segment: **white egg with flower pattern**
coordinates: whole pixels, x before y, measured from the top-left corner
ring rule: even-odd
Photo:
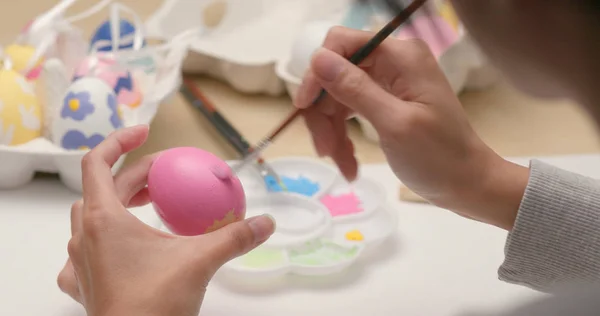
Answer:
[[[85,150],[92,149],[105,139],[112,132],[123,127],[123,120],[114,90],[101,79],[93,77],[84,77],[72,83],[67,89],[52,129],[52,137],[55,144],[67,150]]]

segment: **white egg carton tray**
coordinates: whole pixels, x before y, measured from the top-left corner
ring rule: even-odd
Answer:
[[[306,22],[323,19],[330,20],[339,20],[350,0],[198,0],[194,1],[182,0],[165,0],[160,8],[146,20],[146,29],[149,36],[164,39],[168,39],[185,29],[192,27],[206,27],[208,32],[192,44],[190,54],[183,64],[183,69],[185,73],[207,74],[225,81],[237,90],[246,93],[263,93],[271,95],[280,95],[286,92],[285,84],[275,71],[275,66],[279,60],[287,57],[294,40],[294,36]],[[211,28],[207,15],[219,14],[211,11],[216,3],[226,3],[222,18],[217,26]]]
[[[249,168],[243,169],[238,175],[245,191],[247,203],[246,218],[267,213],[276,219],[276,231],[267,242],[245,255],[230,261],[220,271],[220,280],[227,282],[235,281],[237,285],[275,282],[288,275],[323,276],[342,272],[359,260],[364,259],[366,263],[376,263],[376,259],[371,258],[381,249],[380,245],[396,232],[397,226],[397,215],[388,206],[388,198],[384,189],[375,180],[362,175],[352,184],[347,183],[334,167],[318,160],[298,157],[287,157],[269,161],[269,164],[282,179],[305,179],[317,185],[312,191],[303,193],[277,192],[268,192],[261,176],[255,169]],[[164,231],[169,232],[167,228],[163,226]]]

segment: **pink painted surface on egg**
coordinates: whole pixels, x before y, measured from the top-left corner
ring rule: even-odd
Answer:
[[[240,181],[227,164],[216,156],[210,153],[197,148],[187,147],[169,149],[161,154],[154,162],[148,175],[148,185],[149,193],[155,209],[167,227],[175,234],[187,236],[199,235],[213,231],[233,222],[241,220],[245,217],[246,205],[245,195]]]
[[[94,76],[104,81],[112,88],[116,90],[117,98],[119,103],[133,107],[137,107],[141,103],[142,97],[142,93],[139,88],[139,87],[129,71],[123,69],[119,69],[117,62],[113,59],[106,56],[88,56],[76,67],[74,75],[77,78],[85,76]],[[123,86],[127,83],[131,85],[130,89]]]
[[[459,40],[459,34],[454,29],[443,17],[432,15],[421,15],[413,19],[410,24],[402,27],[399,32],[397,37],[401,39],[409,39],[418,38],[426,42],[436,57],[440,57],[448,49]]]
[[[34,80],[38,78],[39,78],[43,69],[43,65],[38,65],[40,66],[35,67],[26,74],[26,78],[29,80]]]

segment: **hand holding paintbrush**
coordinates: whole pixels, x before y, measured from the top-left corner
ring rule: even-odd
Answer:
[[[414,0],[408,7],[398,13],[396,17],[375,35],[369,42],[356,52],[349,58],[350,62],[356,65],[360,63],[367,57],[387,38],[401,25],[409,19],[411,15],[419,9],[427,0]],[[234,170],[238,171],[243,168],[248,164],[256,160],[260,155],[276,138],[287,126],[303,113],[303,109],[297,109],[289,115],[274,131],[261,141],[253,148],[251,153],[244,158],[238,165],[234,166]],[[322,100],[326,96],[327,92],[324,89],[312,103],[315,104]]]

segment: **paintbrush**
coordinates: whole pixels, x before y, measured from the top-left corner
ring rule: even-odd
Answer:
[[[427,0],[414,0],[410,5],[400,12],[367,43],[352,55],[349,59],[351,63],[356,65],[363,61],[372,52],[401,25],[409,19],[413,13],[417,11]],[[237,172],[253,161],[267,148],[286,127],[304,112],[302,109],[296,109],[270,134],[262,140],[252,149],[251,153],[244,158],[239,164],[232,168]],[[317,103],[325,97],[327,93],[323,88],[317,98],[313,101],[313,105]]]
[[[184,77],[180,90],[183,95],[188,101],[192,105],[200,111],[218,131],[242,157],[249,155],[251,151],[251,147],[245,139],[218,111],[214,105],[189,78]],[[257,162],[257,166],[266,185],[268,190],[272,190],[278,186],[285,191],[288,191],[285,185],[281,180],[276,172],[265,162],[263,158],[258,157]]]

